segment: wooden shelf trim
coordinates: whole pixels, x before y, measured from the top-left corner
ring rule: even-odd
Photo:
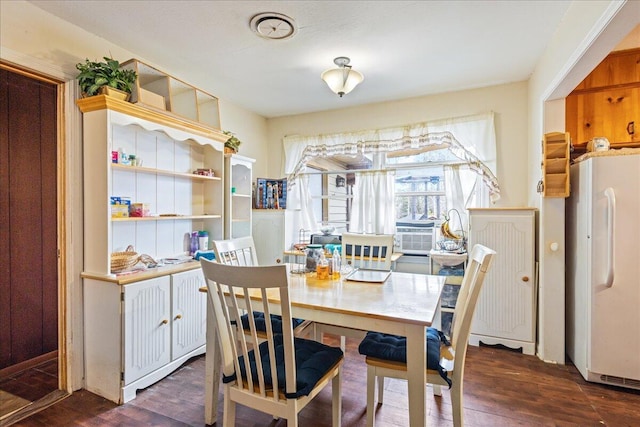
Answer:
[[[82,113],[84,113],[106,109],[119,112],[134,117],[156,123],[179,130],[202,136],[221,143],[219,148],[222,152],[223,144],[229,137],[218,130],[179,116],[175,115],[170,112],[155,109],[151,107],[141,106],[126,101],[122,101],[105,95],[98,95],[77,100],[75,101]]]

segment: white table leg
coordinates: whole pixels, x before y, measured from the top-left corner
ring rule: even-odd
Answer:
[[[205,374],[205,424],[212,425],[217,422],[217,415],[218,393],[220,381],[220,373],[221,359],[219,349],[218,339],[212,306],[207,295],[207,318],[206,341]]]
[[[426,331],[424,326],[414,325],[410,325],[407,329],[407,363],[408,385],[409,411],[409,419],[411,427],[424,427],[426,424],[426,394],[425,390],[426,378]]]

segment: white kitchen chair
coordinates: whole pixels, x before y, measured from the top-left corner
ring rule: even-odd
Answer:
[[[257,256],[254,241],[251,236],[225,240],[213,240],[213,248],[217,262],[227,265],[244,266],[258,266]],[[303,336],[313,330],[313,322],[293,318],[294,335],[299,336]],[[261,312],[255,311],[254,316],[259,332],[258,336],[261,340],[266,338],[266,316]],[[272,323],[277,333],[281,333],[282,322],[280,316],[276,315],[272,315]],[[248,314],[243,314],[240,319],[244,330],[248,330]]]
[[[221,354],[224,394],[223,427],[235,426],[236,403],[248,406],[278,418],[285,418],[289,427],[298,427],[298,414],[328,383],[332,382],[332,419],[334,427],[341,426],[341,374],[344,356],[342,350],[311,340],[294,338],[289,297],[288,267],[284,265],[262,266],[231,266],[200,259],[208,291],[208,297],[213,310]],[[266,339],[257,347],[252,344],[258,342],[258,331],[253,317],[249,316],[249,330],[247,334],[235,334],[234,319],[239,318],[241,306],[249,311],[260,310],[268,318],[272,311],[281,313],[282,324],[282,334],[275,334],[270,322],[266,322]]]
[[[350,265],[355,268],[361,268],[387,270],[391,270],[391,257],[393,250],[393,234],[365,234],[343,233],[341,242],[342,250],[342,262]]]
[[[391,257],[393,250],[393,235],[389,234],[365,234],[343,233],[341,242],[343,271],[350,271],[349,267],[345,267],[345,265],[358,268],[384,270],[391,271]],[[366,332],[361,330],[316,323],[315,326],[315,335],[321,342],[325,333],[336,335],[340,336],[340,347],[344,352],[346,348],[346,337],[358,339],[364,338]]]
[[[453,317],[450,344],[441,341],[442,334],[432,328],[427,329],[427,345],[433,349],[434,340],[438,340],[435,349],[440,348],[440,356],[431,363],[427,362],[427,383],[434,385],[434,394],[440,395],[440,386],[450,386],[453,411],[454,426],[459,427],[463,425],[463,391],[464,367],[471,324],[479,294],[482,288],[485,276],[496,252],[484,246],[477,244],[472,249],[461,287]],[[383,404],[384,377],[407,379],[406,354],[406,338],[393,335],[369,332],[360,345],[359,351],[366,356],[365,361],[367,365],[367,427],[374,427],[375,380],[378,379],[378,403]]]

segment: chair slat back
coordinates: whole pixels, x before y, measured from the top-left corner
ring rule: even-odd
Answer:
[[[452,322],[451,343],[455,351],[455,356],[454,375],[456,374],[456,370],[463,369],[470,332],[470,328],[479,294],[482,288],[486,274],[491,265],[493,258],[496,252],[480,244],[476,244],[472,249],[462,282],[456,305]]]
[[[213,247],[216,258],[216,260],[220,263],[228,265],[245,266],[254,266],[258,265],[257,256],[254,242],[251,236],[225,240],[213,240]]]
[[[292,328],[291,309],[288,288],[288,267],[284,265],[262,266],[248,266],[226,265],[201,258],[201,264],[208,290],[208,296],[213,308],[222,357],[223,373],[226,378],[236,374],[237,387],[265,397],[273,390],[271,398],[276,401],[280,400],[279,387],[275,363],[270,363],[270,372],[273,386],[266,385],[262,367],[262,358],[259,351],[253,351],[257,368],[257,379],[252,375],[249,363],[251,353],[256,347],[253,343],[259,342],[254,316],[249,316],[249,334],[236,334],[233,319],[239,319],[242,310],[264,312],[266,319],[270,319],[270,314],[278,314],[282,316],[282,322],[286,387],[286,393],[294,393],[296,389],[296,381],[294,343]],[[266,330],[269,359],[274,362],[276,358],[273,329],[270,321],[266,321]],[[246,381],[241,378],[240,356],[246,373]]]
[[[342,257],[343,263],[350,261],[354,267],[384,270],[391,270],[391,255],[393,251],[393,234],[365,234],[343,233],[341,242],[342,248]]]

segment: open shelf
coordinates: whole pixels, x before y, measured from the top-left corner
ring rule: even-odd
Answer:
[[[148,173],[152,174],[168,176],[172,176],[186,178],[194,180],[201,180],[205,181],[210,180],[221,180],[222,178],[218,176],[209,176],[194,174],[177,172],[171,171],[152,168],[143,167],[139,166],[131,166],[113,163],[111,167],[113,169],[124,170],[128,170],[136,172]]]

